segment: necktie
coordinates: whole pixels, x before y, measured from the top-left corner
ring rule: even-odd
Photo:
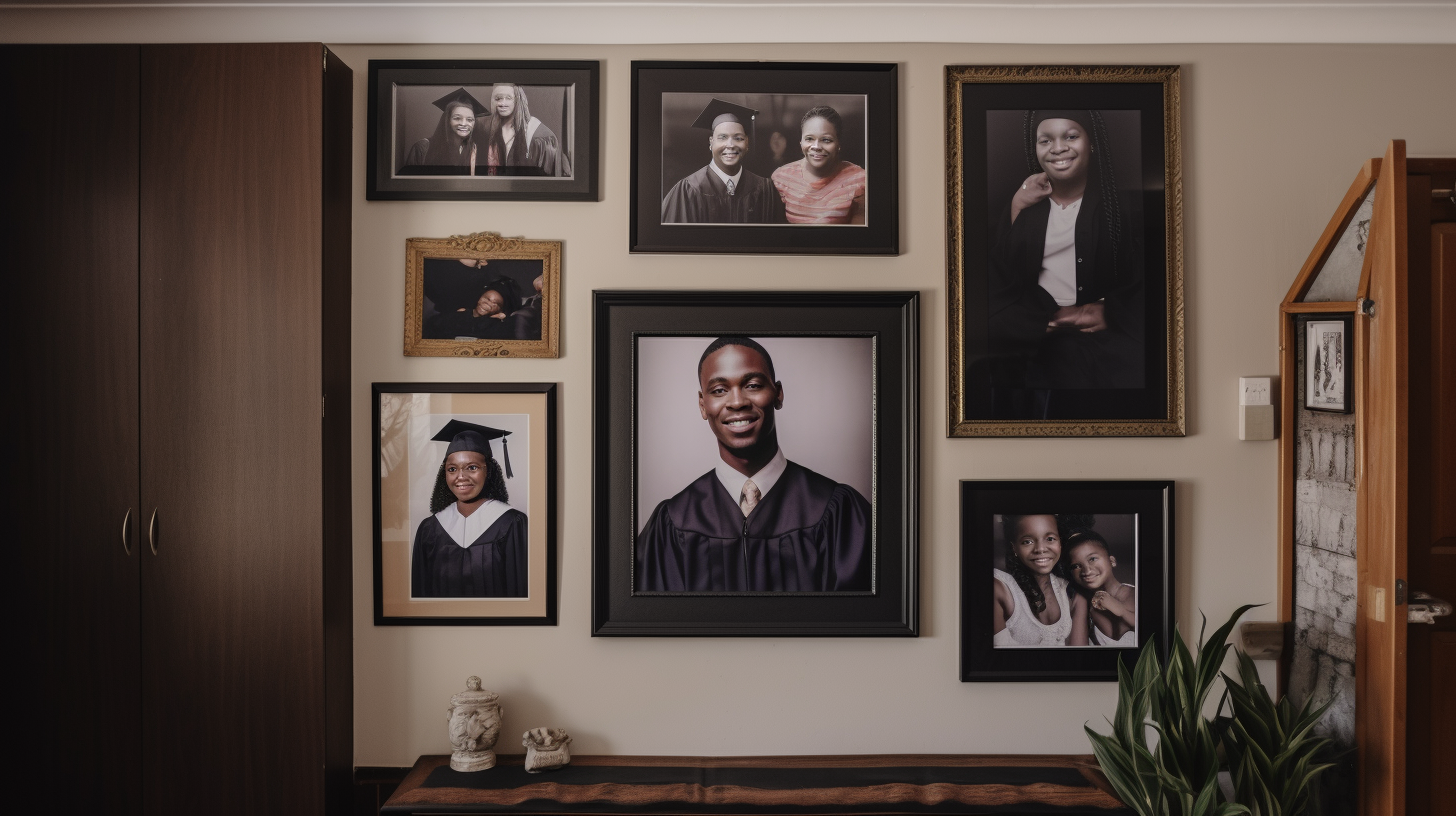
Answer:
[[[731,196],[734,195],[735,191],[736,184],[734,180],[730,179],[726,181],[727,194]]]
[[[761,495],[760,490],[751,479],[745,482],[743,486],[739,502],[740,509],[745,517],[749,515],[754,508],[759,502]]]

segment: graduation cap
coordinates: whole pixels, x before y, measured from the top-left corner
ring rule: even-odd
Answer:
[[[759,111],[751,108],[714,98],[708,104],[690,127],[712,131],[725,122],[736,122],[743,125],[751,140],[753,133],[753,126]]]
[[[448,111],[451,106],[458,104],[471,106],[477,118],[487,114],[490,110],[462,87],[434,101],[433,105],[443,111]]]
[[[493,439],[501,439],[505,474],[508,478],[514,477],[510,464],[506,437],[513,432],[467,422],[452,418],[430,439],[449,443],[445,456],[462,451],[482,453],[488,458],[493,458],[489,443]]]

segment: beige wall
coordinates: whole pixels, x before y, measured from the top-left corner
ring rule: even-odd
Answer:
[[[1089,46],[882,44],[850,46],[335,46],[355,72],[355,178],[353,302],[356,758],[359,765],[409,765],[418,754],[447,752],[445,705],[471,673],[503,697],[507,736],[545,724],[569,728],[579,753],[724,754],[856,752],[1088,752],[1081,725],[1110,715],[1116,698],[1113,684],[965,684],[958,682],[958,480],[995,478],[1170,478],[1177,481],[1176,612],[1195,638],[1200,610],[1218,623],[1242,602],[1275,602],[1276,444],[1238,441],[1236,378],[1277,371],[1276,306],[1362,161],[1383,152],[1388,138],[1405,138],[1411,155],[1456,155],[1449,100],[1456,50],[1449,46]],[[922,293],[921,637],[917,639],[591,639],[591,289],[748,288],[753,289],[916,289]],[[961,63],[1174,63],[1184,65],[1183,110],[1189,436],[1175,439],[947,440],[943,65]],[[630,61],[634,59],[890,60],[901,64],[902,254],[894,258],[838,258],[631,256],[628,251]],[[559,627],[375,627],[372,623],[369,384],[376,381],[551,381],[559,383]],[[595,203],[365,202],[366,79],[369,58],[594,58],[603,60],[602,201]],[[483,231],[565,241],[562,354],[552,361],[407,358],[401,354],[405,238]],[[1269,606],[1250,617],[1272,619]],[[521,750],[505,735],[501,748]]]

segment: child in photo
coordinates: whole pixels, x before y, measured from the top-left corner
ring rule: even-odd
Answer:
[[[1068,536],[1065,543],[1071,577],[1080,590],[1071,601],[1073,620],[1090,622],[1088,645],[1133,648],[1137,646],[1136,619],[1136,585],[1121,583],[1114,574],[1116,558],[1111,556],[1106,542],[1100,534],[1091,530],[1080,530]]]

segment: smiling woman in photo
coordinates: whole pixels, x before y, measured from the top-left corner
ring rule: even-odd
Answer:
[[[492,87],[489,119],[482,123],[485,132],[482,140],[487,144],[489,175],[570,177],[572,173],[570,160],[563,150],[556,134],[538,118],[531,114],[524,87],[511,83],[497,83]]]
[[[833,107],[819,105],[809,109],[800,120],[802,159],[781,166],[772,174],[772,181],[784,203],[787,221],[792,224],[865,224],[866,171],[859,166],[840,159],[843,120]]]
[[[411,146],[399,173],[407,175],[477,175],[476,167],[484,164],[484,151],[477,137],[477,121],[489,111],[476,99],[462,87],[433,102],[442,112],[436,127],[430,138],[420,140]]]

